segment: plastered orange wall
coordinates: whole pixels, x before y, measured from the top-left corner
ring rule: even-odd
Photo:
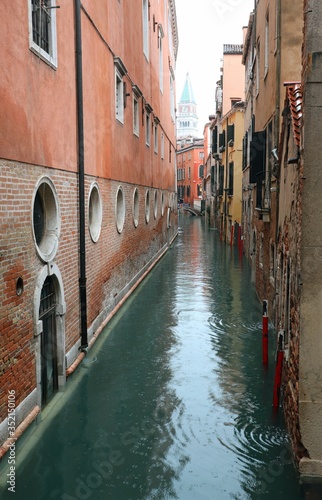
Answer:
[[[168,33],[168,20],[165,16],[164,0],[151,2],[149,26],[150,50],[148,61],[143,53],[142,0],[127,2],[94,2],[84,0],[81,16],[82,30],[85,160],[85,172],[91,175],[168,189],[174,189],[174,172],[175,124],[170,115],[170,65],[175,68],[174,56],[169,52]],[[58,66],[56,71],[29,50],[28,25],[28,2],[1,3],[0,8],[3,29],[0,35],[0,58],[2,73],[0,84],[1,113],[0,118],[0,158],[77,172],[77,153],[74,10],[74,2],[63,2],[57,10],[57,42]],[[152,132],[150,147],[145,145],[145,122],[140,121],[140,138],[133,135],[132,83],[138,86],[144,95],[139,104],[142,111],[146,102],[152,107],[151,128],[155,117],[159,119],[158,153],[154,153],[154,138]],[[115,119],[115,79],[114,56],[120,57],[128,72],[124,78],[128,94],[123,125]],[[153,19],[161,24],[165,35],[163,39],[163,94],[160,90],[159,74],[158,23],[154,26]],[[164,159],[161,158],[161,128],[165,137]],[[8,43],[14,31],[16,43]],[[170,163],[169,143],[173,144]]]

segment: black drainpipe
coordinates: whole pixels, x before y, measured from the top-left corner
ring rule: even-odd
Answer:
[[[78,151],[78,173],[79,195],[79,246],[80,256],[79,279],[80,302],[81,306],[80,310],[81,316],[81,343],[80,350],[85,353],[88,346],[87,329],[87,307],[86,284],[86,259],[85,236],[85,201],[84,178],[84,134],[83,111],[83,92],[82,69],[82,48],[81,25],[81,0],[75,0],[75,21],[76,65],[76,71],[77,125]]]

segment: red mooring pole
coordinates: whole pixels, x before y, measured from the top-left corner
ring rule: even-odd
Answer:
[[[283,335],[279,333],[279,337],[277,353],[276,365],[274,381],[273,400],[273,407],[278,409],[280,397],[280,391],[282,376],[282,371],[284,354],[283,345]]]
[[[262,354],[263,364],[268,364],[268,302],[267,300],[263,300],[263,310],[262,331]]]

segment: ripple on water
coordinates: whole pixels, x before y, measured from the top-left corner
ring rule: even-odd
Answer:
[[[272,449],[279,447],[287,442],[287,438],[286,431],[278,427],[263,424],[259,425],[254,421],[245,418],[245,416],[238,416],[234,422],[225,423],[216,437],[221,446],[234,454],[239,462],[249,468],[253,465],[262,465],[266,463],[268,455]]]

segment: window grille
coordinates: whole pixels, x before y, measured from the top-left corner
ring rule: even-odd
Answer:
[[[32,19],[33,41],[41,48],[47,53],[50,54],[50,35],[51,17],[51,13],[50,6],[51,0],[32,0]]]
[[[52,279],[49,275],[45,281],[42,288],[40,301],[39,314],[39,318],[43,317],[43,316],[54,308],[56,304],[55,295],[55,291],[54,284]]]

